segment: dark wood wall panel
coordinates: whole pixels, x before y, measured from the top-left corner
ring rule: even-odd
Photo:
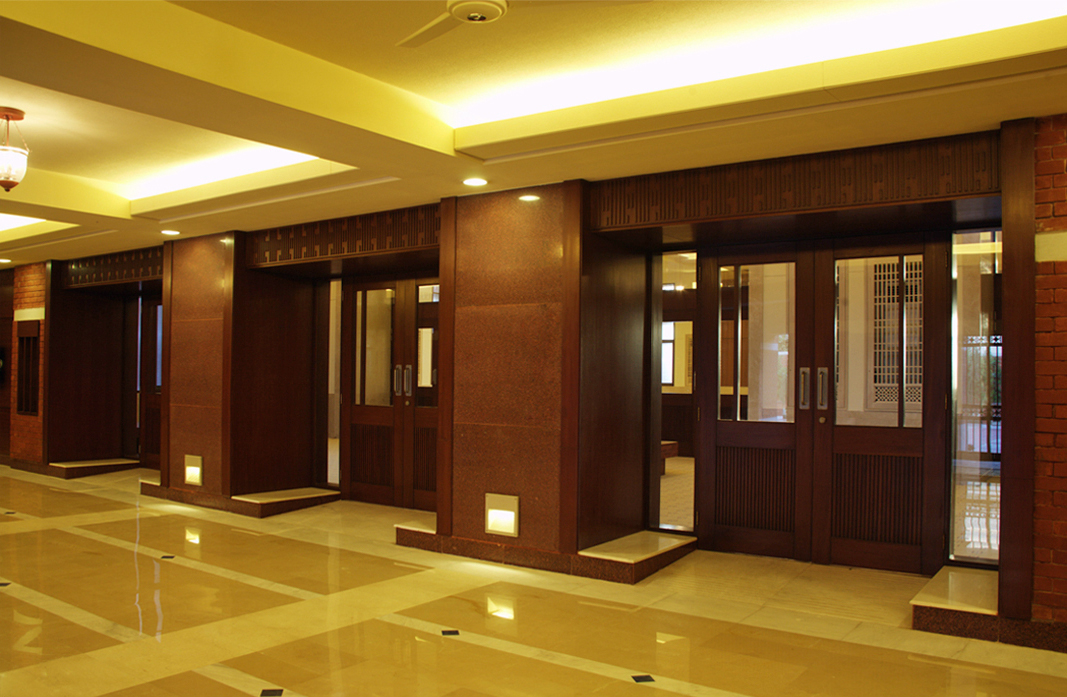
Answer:
[[[847,539],[908,545],[921,545],[922,523],[922,458],[880,455],[838,454],[834,458],[832,481],[831,525],[833,537]]]
[[[793,532],[795,518],[795,472],[796,458],[794,450],[749,448],[723,446],[716,448],[715,487],[715,524],[750,529]]]
[[[231,366],[230,429],[231,495],[314,486],[316,477],[314,458],[315,382],[315,287],[313,282],[272,274],[237,266],[234,270],[231,315],[230,362]],[[235,232],[234,259],[242,259],[248,236]]]
[[[351,429],[351,469],[353,481],[358,484],[366,484],[393,487],[393,427],[363,424],[352,424]]]
[[[261,267],[334,258],[418,249],[438,245],[441,223],[439,203],[424,206],[315,222],[252,232],[247,254],[248,266]]]
[[[623,178],[592,183],[586,220],[588,228],[601,230],[709,220],[979,196],[999,193],[998,131],[905,143]]]
[[[14,311],[14,269],[0,270],[0,356],[5,364],[0,367],[0,455],[10,455],[11,421],[11,361],[13,357],[12,346],[13,315]]]
[[[582,254],[581,320],[581,396],[579,428],[578,527],[579,550],[644,529],[645,509],[645,470],[648,458],[645,453],[645,426],[648,417],[644,402],[645,384],[646,256],[624,249],[596,235],[585,238]]]
[[[60,288],[88,287],[137,281],[160,280],[163,276],[163,245],[160,246],[70,260],[59,264],[61,268]]]
[[[48,460],[54,462],[118,458],[122,456],[122,426],[121,422],[124,302],[121,297],[59,288],[59,278],[64,272],[63,265],[55,263],[52,267],[52,290],[46,317],[49,344],[45,401],[48,411],[45,441]]]
[[[436,491],[437,428],[415,427],[413,485],[414,489],[424,491]]]

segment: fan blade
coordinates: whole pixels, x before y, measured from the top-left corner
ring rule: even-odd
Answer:
[[[395,45],[399,47],[414,48],[422,45],[434,39],[459,26],[460,22],[456,19],[450,13],[446,12],[435,19],[434,20],[400,42]]]

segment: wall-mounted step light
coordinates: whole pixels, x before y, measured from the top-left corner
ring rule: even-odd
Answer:
[[[486,525],[485,529],[487,533],[514,537],[518,537],[519,514],[518,510],[519,506],[518,496],[486,493]]]
[[[185,455],[185,483],[198,486],[202,486],[202,472],[203,460],[202,456],[189,455]]]

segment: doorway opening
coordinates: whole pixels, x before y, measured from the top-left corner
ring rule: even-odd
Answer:
[[[694,324],[696,317],[697,278],[696,253],[689,251],[662,254],[662,317],[660,363],[661,442],[659,468],[659,528],[674,531],[694,531],[695,462],[695,415]]]

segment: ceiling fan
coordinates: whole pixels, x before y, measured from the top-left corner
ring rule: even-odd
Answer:
[[[448,0],[445,12],[397,44],[398,47],[415,48],[428,42],[463,24],[481,24],[488,23],[500,18],[507,12],[509,4],[507,0]]]

